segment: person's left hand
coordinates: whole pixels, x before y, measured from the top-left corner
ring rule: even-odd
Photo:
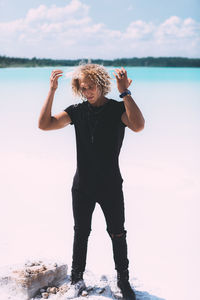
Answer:
[[[117,83],[117,87],[120,93],[122,93],[131,85],[132,81],[132,80],[127,77],[127,72],[123,67],[120,69],[115,69],[115,72],[117,72],[112,74],[115,76]]]

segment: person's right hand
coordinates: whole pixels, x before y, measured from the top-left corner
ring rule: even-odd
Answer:
[[[57,89],[58,85],[58,78],[62,76],[63,71],[58,69],[57,70],[53,70],[50,77],[50,89],[55,91]]]

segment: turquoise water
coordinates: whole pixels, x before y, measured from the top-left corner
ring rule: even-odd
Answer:
[[[197,277],[200,265],[199,256],[200,247],[198,238],[200,233],[199,219],[198,215],[200,190],[199,186],[200,148],[199,130],[200,126],[200,69],[180,68],[138,68],[127,68],[129,76],[134,80],[131,89],[133,97],[143,113],[146,121],[145,129],[137,134],[127,128],[120,158],[121,173],[124,179],[124,189],[126,208],[126,226],[128,234],[129,255],[131,276],[137,277],[136,288],[167,299],[197,299],[198,287]],[[71,265],[71,250],[73,231],[73,221],[71,207],[71,186],[76,164],[76,156],[74,128],[70,125],[60,130],[45,132],[38,129],[37,124],[40,111],[48,92],[50,75],[52,68],[12,68],[8,69],[0,69],[1,108],[0,112],[1,126],[1,196],[0,229],[1,249],[0,264],[14,263],[28,256],[62,257]],[[93,229],[89,244],[87,268],[97,273],[114,273],[110,240],[105,229],[105,224],[101,211],[97,205],[93,219]],[[72,103],[80,101],[72,97],[70,85],[70,72],[74,69],[64,67],[64,76],[60,79],[53,105],[52,114],[58,113]],[[118,99],[118,92],[113,78],[111,98]],[[107,68],[111,74],[115,68]]]
[[[136,81],[174,81],[178,82],[186,81],[199,82],[199,78],[200,74],[199,68],[163,68],[157,67],[159,68],[147,67],[126,67],[128,73],[132,75],[134,71],[134,76]],[[11,68],[1,69],[0,76],[0,80],[3,81],[11,80],[12,81],[21,81],[19,80],[27,81],[32,80],[37,81],[46,80],[49,73],[52,69],[52,67],[42,67],[40,68]],[[69,71],[73,69],[73,67],[62,67],[53,67],[54,69],[59,68],[57,69],[69,70]],[[108,70],[114,70],[114,67],[108,67]]]

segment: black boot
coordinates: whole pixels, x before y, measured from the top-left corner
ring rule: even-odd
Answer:
[[[129,271],[127,270],[123,270],[125,271],[117,271],[117,285],[121,291],[123,298],[123,300],[136,300],[136,296],[133,290],[130,285],[129,280]]]
[[[72,299],[78,297],[86,287],[85,283],[83,279],[83,272],[79,272],[72,270],[71,275],[71,283],[69,288],[66,293],[66,299]]]
[[[72,270],[71,273],[71,284],[74,284],[81,280],[83,280],[83,272],[80,272]]]

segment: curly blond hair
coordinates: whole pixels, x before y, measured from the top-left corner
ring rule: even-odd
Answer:
[[[78,66],[72,76],[72,83],[71,81],[73,94],[76,96],[81,96],[82,98],[82,94],[80,88],[80,82],[79,80],[85,78],[83,79],[89,80],[99,87],[101,91],[103,96],[105,96],[111,89],[111,78],[104,66],[96,64],[88,63]]]

